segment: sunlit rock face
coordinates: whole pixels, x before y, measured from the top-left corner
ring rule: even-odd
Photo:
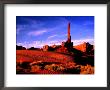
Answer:
[[[89,52],[94,50],[94,46],[90,44],[87,42],[88,43],[84,42],[83,44],[77,45],[72,48],[74,48],[83,52],[85,52],[89,53]]]

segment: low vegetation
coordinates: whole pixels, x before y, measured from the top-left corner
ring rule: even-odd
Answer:
[[[74,56],[62,54],[54,52],[46,52],[34,50],[35,51],[31,50],[17,50],[16,53],[17,57],[16,58],[16,73],[19,74],[94,74],[94,66],[86,63],[85,64],[77,63],[75,59],[75,58],[72,57]]]

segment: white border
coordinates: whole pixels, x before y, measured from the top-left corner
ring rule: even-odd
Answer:
[[[8,87],[51,87],[75,87],[106,87],[107,85],[107,5],[103,4],[103,5],[79,5],[55,5],[13,5],[10,4],[5,6],[5,45],[6,51],[5,58],[5,86]],[[16,16],[95,16],[95,74],[93,75],[16,75]]]

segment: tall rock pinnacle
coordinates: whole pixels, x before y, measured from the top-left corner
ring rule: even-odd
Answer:
[[[66,41],[71,42],[71,38],[70,31],[70,23],[68,23],[68,40]]]

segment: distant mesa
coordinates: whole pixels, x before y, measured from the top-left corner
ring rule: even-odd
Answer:
[[[27,50],[40,50],[40,48],[30,47],[32,48],[28,48]]]
[[[42,50],[39,48],[31,47],[26,49],[25,47],[16,45],[16,50]]]
[[[16,45],[16,50],[26,50],[26,48],[25,47]]]

